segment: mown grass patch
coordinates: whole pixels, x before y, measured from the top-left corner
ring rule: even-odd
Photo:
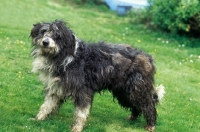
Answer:
[[[142,49],[154,56],[157,72],[155,76],[156,84],[163,84],[166,88],[166,94],[164,100],[157,107],[158,112],[157,131],[184,132],[200,130],[200,105],[200,93],[199,89],[200,85],[199,69],[200,61],[200,55],[199,48],[193,48],[187,47],[184,43],[184,39],[179,37],[174,38],[167,34],[152,31],[143,27],[143,25],[134,25],[129,23],[129,17],[118,17],[114,12],[95,9],[95,7],[75,5],[71,2],[47,0],[42,1],[28,0],[21,1],[15,0],[8,1],[2,1],[0,5],[0,10],[1,14],[0,21],[0,59],[1,63],[0,68],[0,121],[1,131],[5,132],[28,131],[44,131],[53,132],[70,131],[70,126],[73,120],[73,105],[68,101],[63,106],[58,114],[45,121],[39,122],[28,120],[36,115],[40,106],[43,101],[43,85],[38,81],[37,76],[31,72],[31,66],[32,60],[30,55],[31,49],[31,42],[29,35],[33,23],[44,21],[52,21],[56,19],[63,19],[67,21],[69,26],[73,29],[78,37],[87,41],[93,41],[104,40],[108,42],[128,44]],[[131,113],[119,107],[117,101],[113,102],[112,94],[104,92],[100,94],[96,94],[92,110],[84,131],[89,132],[142,132],[145,124],[143,116],[133,123],[124,119]]]

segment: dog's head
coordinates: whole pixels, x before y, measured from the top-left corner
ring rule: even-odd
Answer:
[[[43,55],[50,55],[54,56],[57,55],[62,52],[63,53],[64,53],[67,55],[73,56],[75,51],[75,44],[76,42],[74,34],[71,30],[67,27],[65,22],[60,20],[55,20],[54,22],[50,23],[49,22],[37,23],[32,26],[34,26],[31,31],[30,36],[32,39],[32,44],[36,49],[40,49],[40,53],[41,51]]]

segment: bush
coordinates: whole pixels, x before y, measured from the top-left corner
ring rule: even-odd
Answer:
[[[174,1],[166,0],[149,0],[150,5],[147,10],[148,16],[151,16],[151,25],[157,28],[160,28],[173,33],[178,33],[182,35],[188,35],[194,37],[200,37],[200,0],[172,0]]]

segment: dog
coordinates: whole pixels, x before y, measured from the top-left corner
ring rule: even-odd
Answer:
[[[130,120],[136,120],[142,113],[147,123],[145,127],[146,130],[151,131],[155,131],[156,120],[157,114],[155,106],[163,97],[165,92],[163,84],[154,89],[154,81],[155,67],[151,56],[138,49],[126,45],[118,44],[110,44],[100,40],[98,43],[85,42],[77,38],[71,29],[67,26],[65,21],[61,20],[56,20],[52,22],[41,22],[34,24],[30,34],[33,49],[31,53],[34,60],[32,64],[32,72],[36,73],[39,72],[39,78],[44,84],[44,91],[45,95],[44,102],[41,106],[39,112],[35,118],[35,120],[45,120],[50,115],[57,111],[66,100],[70,98],[74,104],[75,108],[74,117],[74,122],[70,129],[74,132],[81,132],[83,129],[89,114],[92,105],[94,94],[103,90],[108,90],[113,94],[113,98],[117,99],[118,103],[124,108],[130,110],[131,114],[128,118]]]

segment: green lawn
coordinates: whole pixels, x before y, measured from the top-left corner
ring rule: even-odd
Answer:
[[[155,77],[156,85],[163,84],[166,88],[166,94],[163,101],[157,107],[158,114],[157,127],[157,132],[200,132],[200,88],[200,72],[199,68],[200,64],[200,48],[189,48],[183,41],[190,42],[184,38],[178,37],[174,38],[167,34],[152,31],[141,25],[129,24],[129,17],[118,17],[115,13],[104,8],[97,8],[87,5],[83,6],[74,4],[70,2],[55,0],[2,0],[0,2],[0,92],[0,132],[19,132],[23,131],[40,132],[59,132],[70,131],[70,126],[73,120],[73,106],[70,101],[65,103],[58,114],[45,121],[34,121],[28,120],[36,115],[43,100],[43,84],[38,81],[38,75],[31,73],[31,67],[32,59],[30,55],[31,47],[31,40],[29,36],[33,23],[44,21],[52,21],[56,19],[63,19],[67,21],[69,26],[72,28],[78,37],[87,41],[93,41],[104,40],[108,42],[128,44],[146,51],[154,57],[157,70]],[[100,95],[96,94],[92,110],[85,128],[83,132],[144,132],[143,127],[145,123],[143,116],[133,123],[124,119],[130,113],[119,106],[116,100],[114,104],[111,93],[104,92]]]

